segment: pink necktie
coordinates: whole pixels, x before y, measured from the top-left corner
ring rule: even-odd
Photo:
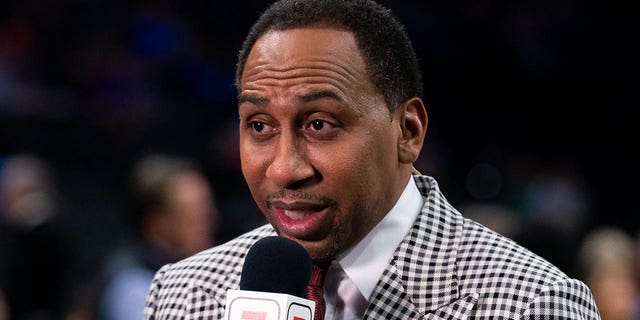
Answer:
[[[325,311],[325,304],[323,296],[323,288],[325,277],[326,272],[331,262],[319,262],[313,264],[312,269],[312,273],[310,281],[306,291],[306,298],[316,302],[315,313],[314,320],[323,320]]]

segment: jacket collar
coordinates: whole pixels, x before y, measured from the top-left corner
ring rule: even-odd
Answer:
[[[400,304],[405,312],[414,312],[419,315],[436,314],[449,314],[447,310],[455,310],[456,313],[465,312],[471,309],[477,300],[477,295],[473,294],[461,298],[458,289],[458,280],[456,274],[456,261],[458,242],[461,237],[463,224],[461,215],[449,204],[441,193],[435,180],[427,176],[413,176],[424,199],[424,205],[420,214],[409,232],[398,247],[388,268],[383,275],[376,288],[367,314],[377,313],[379,315],[380,310],[375,311],[375,304]]]

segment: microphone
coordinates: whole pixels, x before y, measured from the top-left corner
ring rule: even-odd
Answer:
[[[249,250],[245,258],[240,281],[240,290],[228,290],[225,314],[225,320],[313,320],[315,309],[315,302],[304,298],[306,289],[311,276],[312,264],[310,257],[304,248],[295,241],[277,236],[270,236],[257,241]]]

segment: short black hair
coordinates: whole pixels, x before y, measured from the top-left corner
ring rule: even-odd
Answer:
[[[242,74],[249,54],[258,39],[269,31],[282,30],[320,25],[352,32],[366,64],[369,75],[373,83],[383,95],[388,108],[392,112],[403,102],[413,97],[422,97],[422,81],[415,51],[403,27],[397,19],[392,16],[390,10],[371,0],[280,0],[270,5],[253,26],[246,38],[239,53],[236,74],[236,86],[240,92]]]

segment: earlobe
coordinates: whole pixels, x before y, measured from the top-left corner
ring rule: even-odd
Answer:
[[[425,106],[420,98],[415,97],[406,101],[396,110],[398,119],[401,127],[401,133],[398,140],[398,155],[400,163],[410,164],[416,161],[422,148],[428,125],[428,118]]]

